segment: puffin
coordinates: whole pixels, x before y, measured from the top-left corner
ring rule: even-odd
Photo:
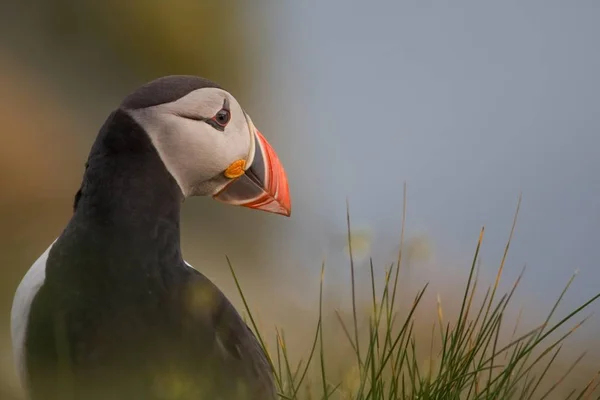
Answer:
[[[174,75],[161,77],[143,85],[127,96],[102,125],[89,152],[81,185],[75,196],[72,215],[63,231],[28,270],[16,289],[11,312],[11,338],[16,369],[28,400],[271,400],[277,397],[272,365],[256,337],[227,297],[204,275],[184,260],[180,243],[180,210],[185,199],[196,196],[209,196],[220,202],[290,217],[291,201],[286,173],[276,153],[232,94],[213,81],[198,76]]]

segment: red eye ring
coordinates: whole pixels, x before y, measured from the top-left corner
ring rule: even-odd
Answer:
[[[223,108],[217,112],[211,119],[213,121],[218,125],[224,128],[229,123],[231,118],[231,114],[229,110]]]

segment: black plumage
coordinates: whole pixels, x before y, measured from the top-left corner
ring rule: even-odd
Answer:
[[[180,212],[183,196],[177,183],[167,170],[145,131],[121,108],[111,114],[101,129],[90,153],[82,184],[76,198],[73,216],[51,249],[46,264],[46,278],[31,305],[25,342],[28,387],[32,400],[159,399],[272,399],[276,398],[270,366],[255,337],[226,297],[208,279],[184,263],[180,248]],[[172,100],[211,82],[189,78],[180,80],[179,85],[158,85],[138,91],[123,102],[122,108],[143,107]]]
[[[167,76],[156,79],[141,86],[125,98],[121,104],[121,108],[130,109],[139,109],[170,102],[179,99],[194,90],[205,88],[214,88],[223,89],[223,87],[212,81],[202,77],[190,75],[174,75],[172,76]]]

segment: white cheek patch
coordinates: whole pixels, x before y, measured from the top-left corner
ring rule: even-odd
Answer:
[[[255,133],[256,129],[249,115],[245,113],[244,114],[247,122],[248,130],[249,149],[248,154],[246,161],[246,169],[250,168],[254,160],[255,150],[256,152],[256,148]]]
[[[176,101],[139,110],[128,110],[129,114],[140,124],[147,133],[167,169],[177,182],[185,196],[211,194],[217,188],[210,188],[203,184],[224,172],[230,164],[239,159],[247,159],[249,154],[253,154],[250,128],[245,114],[235,99],[220,89],[207,88],[194,91]],[[205,121],[182,117],[187,116],[194,118],[209,118],[222,108],[225,96],[228,96],[231,115],[231,119],[224,131],[219,131]]]
[[[128,111],[132,118],[145,130],[167,170],[175,180],[179,186],[183,195],[187,197],[189,189],[185,182],[185,177],[180,174],[181,169],[177,164],[176,159],[170,155],[178,152],[177,148],[173,148],[168,141],[164,141],[163,137],[168,135],[169,129],[167,121],[162,121],[156,117],[155,113],[150,109],[146,110],[140,110]],[[183,146],[188,146],[192,143],[186,143],[185,136],[174,139],[173,144],[179,143]]]

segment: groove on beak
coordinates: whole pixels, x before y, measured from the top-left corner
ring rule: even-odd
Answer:
[[[291,216],[291,201],[286,173],[275,151],[258,130],[254,129],[255,152],[252,163],[241,175],[230,182],[219,192],[212,197],[217,200],[228,204],[241,206],[287,216]]]

